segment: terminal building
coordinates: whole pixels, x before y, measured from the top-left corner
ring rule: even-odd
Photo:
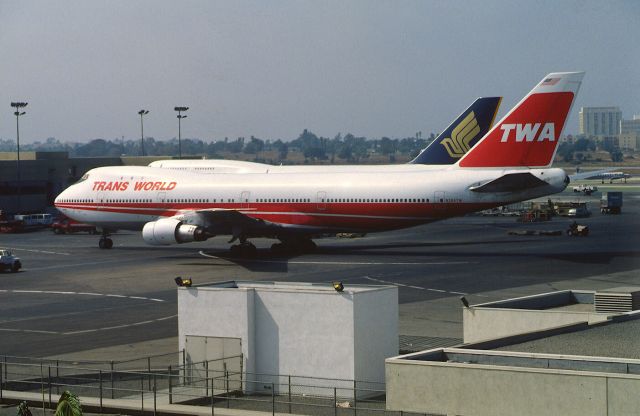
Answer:
[[[146,165],[155,160],[167,159],[171,157],[94,157],[70,158],[67,152],[21,152],[19,164],[15,152],[0,152],[0,210],[7,214],[44,212],[52,207],[56,196],[67,187],[77,181],[90,169],[103,166]]]

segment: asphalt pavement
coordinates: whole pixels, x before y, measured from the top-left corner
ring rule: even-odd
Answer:
[[[252,240],[258,248],[258,257],[252,260],[232,258],[228,251],[227,237],[216,237],[206,242],[164,247],[152,247],[145,244],[138,232],[121,232],[113,235],[114,247],[110,250],[98,249],[98,236],[85,234],[55,235],[48,229],[19,234],[0,234],[0,247],[11,248],[22,260],[24,269],[18,273],[0,273],[0,354],[27,356],[52,356],[128,346],[142,346],[153,340],[171,340],[177,336],[176,276],[191,277],[195,284],[228,280],[296,281],[322,283],[339,280],[346,284],[391,284],[399,286],[400,306],[400,334],[425,337],[462,338],[461,295],[476,303],[562,289],[596,289],[620,286],[640,285],[640,188],[631,185],[626,188],[622,215],[601,215],[597,209],[599,193],[586,198],[565,190],[560,198],[588,200],[594,216],[577,220],[591,227],[590,237],[508,235],[509,230],[565,230],[572,220],[557,217],[548,222],[523,224],[510,217],[464,217],[404,230],[368,235],[362,238],[346,239],[329,238],[317,240],[318,248],[315,253],[288,257],[277,257],[267,249],[273,241],[264,239]],[[172,341],[163,343],[165,349],[172,349]]]

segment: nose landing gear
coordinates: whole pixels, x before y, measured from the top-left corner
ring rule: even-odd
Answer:
[[[106,230],[102,230],[102,235],[99,241],[99,248],[102,249],[111,249],[113,246],[113,241],[109,238],[110,234]]]

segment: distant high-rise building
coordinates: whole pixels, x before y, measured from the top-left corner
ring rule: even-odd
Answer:
[[[579,133],[589,136],[612,136],[620,134],[620,123],[622,119],[622,113],[619,107],[582,107],[579,113]]]
[[[635,133],[640,135],[640,116],[634,115],[633,120],[621,120],[620,125],[620,134],[631,133]]]
[[[619,136],[619,144],[620,148],[625,149],[636,151],[640,148],[640,134],[633,132],[629,132],[625,133],[621,133]]]

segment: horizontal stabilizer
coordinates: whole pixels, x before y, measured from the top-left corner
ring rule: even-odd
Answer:
[[[526,172],[524,173],[513,173],[504,175],[496,179],[480,185],[470,187],[469,190],[476,192],[512,192],[520,190],[535,188],[549,184],[546,182],[538,178],[530,173]]]

